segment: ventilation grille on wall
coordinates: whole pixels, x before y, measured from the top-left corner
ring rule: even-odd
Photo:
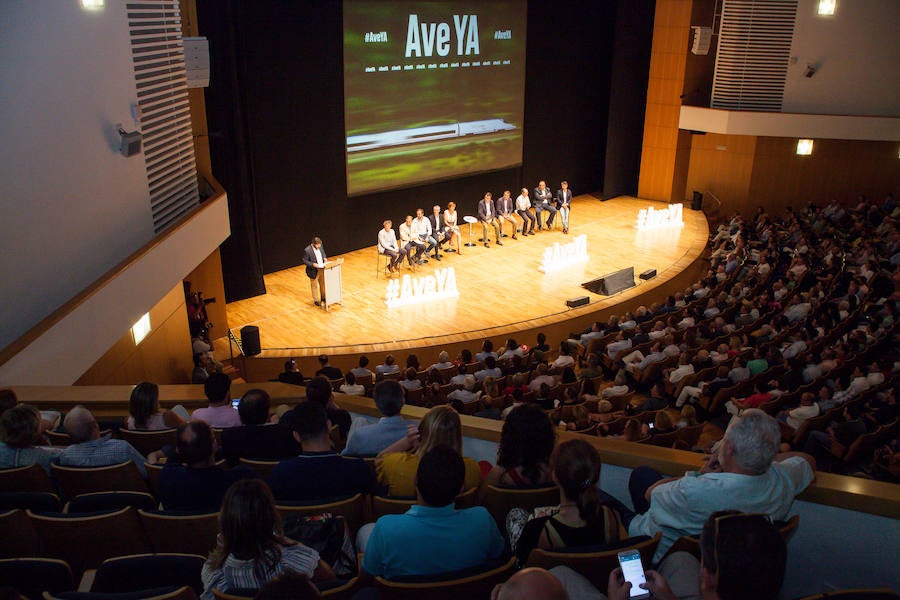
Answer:
[[[165,229],[199,203],[195,161],[178,0],[143,0],[127,3],[127,9],[140,117],[154,226],[157,233]]]
[[[711,107],[724,109],[778,112],[782,110],[783,97],[798,4],[797,0],[725,0],[723,4],[714,78]]]

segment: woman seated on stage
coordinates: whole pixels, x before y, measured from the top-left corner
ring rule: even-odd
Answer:
[[[441,405],[430,409],[420,423],[418,430],[388,447],[377,456],[376,463],[376,472],[379,483],[387,488],[387,497],[415,497],[415,478],[420,458],[435,446],[446,445],[461,453],[462,449],[462,430],[459,415],[454,409],[446,405]],[[465,489],[478,487],[481,480],[481,473],[478,463],[472,458],[464,457],[465,469]]]
[[[497,463],[485,477],[482,483],[482,492],[490,485],[515,488],[523,488],[552,485],[552,479],[549,462],[555,441],[555,430],[549,418],[539,407],[533,404],[524,404],[513,409],[504,421],[497,453]]]
[[[189,420],[187,412],[181,405],[177,405],[174,410],[160,410],[158,402],[159,389],[156,384],[149,382],[141,382],[133,388],[129,401],[129,415],[126,419],[126,427],[130,430],[148,430],[152,431],[173,428]],[[183,411],[183,415],[178,413]]]
[[[618,542],[621,525],[618,513],[601,502],[598,491],[601,463],[599,452],[585,440],[575,439],[560,444],[553,453],[551,462],[554,478],[560,491],[560,503],[558,507],[545,507],[536,509],[531,514],[519,508],[511,510],[507,519],[511,545],[521,564],[525,564],[532,549],[537,548],[550,549],[563,547],[603,545]]]
[[[444,224],[446,228],[445,232],[448,237],[448,252],[453,251],[454,239],[456,246],[456,252],[461,255],[461,246],[460,242],[461,238],[458,223],[458,217],[455,202],[448,202],[447,208],[444,212],[443,216]]]

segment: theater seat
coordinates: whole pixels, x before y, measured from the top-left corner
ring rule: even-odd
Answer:
[[[599,589],[605,589],[608,583],[609,573],[618,566],[618,552],[627,549],[639,550],[644,565],[652,565],[652,559],[661,538],[661,532],[657,532],[654,537],[641,536],[625,539],[618,543],[599,546],[560,548],[551,550],[538,548],[533,549],[529,555],[526,566],[547,569],[561,565],[569,567],[589,579]]]
[[[515,571],[515,557],[503,564],[490,567],[485,570],[469,569],[455,574],[439,575],[429,577],[403,578],[403,580],[389,580],[378,576],[375,581],[382,598],[386,600],[415,599],[426,598],[430,600],[448,600],[462,598],[489,598],[495,585],[506,581]]]
[[[0,581],[2,585],[11,587],[21,594],[28,598],[40,598],[43,592],[48,591],[52,593],[75,590],[75,585],[70,567],[65,561],[51,558],[10,558],[0,560]]]
[[[489,511],[496,521],[501,532],[506,531],[506,516],[512,508],[522,508],[529,511],[539,506],[555,506],[559,504],[559,489],[555,486],[536,488],[506,488],[487,485],[482,501],[483,506]]]

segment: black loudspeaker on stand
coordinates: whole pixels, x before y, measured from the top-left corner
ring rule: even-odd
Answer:
[[[261,353],[259,330],[257,326],[248,325],[241,328],[240,332],[242,349],[245,356],[254,356]]]

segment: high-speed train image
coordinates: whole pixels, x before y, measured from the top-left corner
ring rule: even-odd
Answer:
[[[387,148],[445,139],[457,138],[472,135],[482,135],[517,129],[514,125],[506,123],[504,119],[489,119],[483,120],[460,122],[444,125],[429,126],[371,134],[347,136],[347,149],[348,153]]]

